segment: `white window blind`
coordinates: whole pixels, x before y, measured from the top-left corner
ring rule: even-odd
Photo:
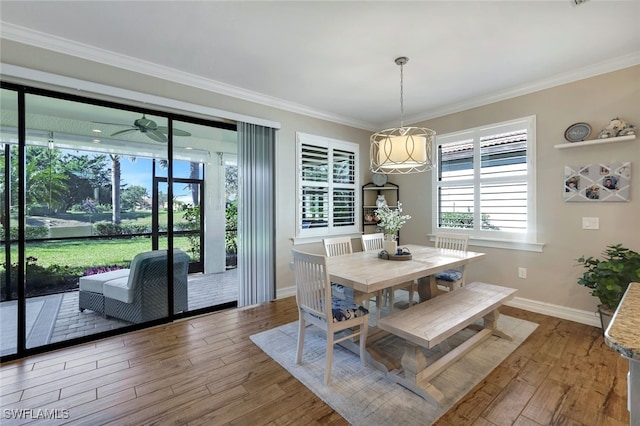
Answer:
[[[353,143],[301,133],[297,133],[298,197],[297,222],[297,236],[321,236],[342,233],[357,232],[356,213],[359,209],[357,196],[358,145]]]
[[[491,238],[513,241],[535,242],[535,116],[438,136],[436,140],[437,167],[433,182],[437,213],[434,217],[433,230],[459,231],[477,238]]]

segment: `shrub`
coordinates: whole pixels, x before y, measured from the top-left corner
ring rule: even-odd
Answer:
[[[473,212],[442,212],[440,219],[440,226],[444,228],[454,228],[473,229]],[[499,228],[491,224],[489,220],[489,215],[485,214],[481,214],[482,230],[499,230]]]
[[[125,235],[129,235],[149,233],[151,232],[150,226],[143,224],[115,224],[108,222],[98,222],[94,224],[94,234],[98,236]]]
[[[63,291],[73,290],[78,288],[78,280],[82,273],[82,268],[54,264],[44,267],[37,264],[37,258],[31,256],[26,258],[26,285],[25,292],[27,297],[37,296],[57,293]],[[11,265],[8,269],[10,273],[11,287],[8,296],[10,301],[17,298],[17,263]],[[4,285],[8,285],[6,263],[1,263],[4,270],[0,272],[0,282]],[[7,292],[3,288],[2,295],[3,302]]]
[[[112,210],[112,205],[110,204],[98,204],[96,207],[96,212],[101,213],[107,212],[111,212]]]
[[[233,254],[237,253],[237,233],[238,211],[238,202],[239,201],[235,200],[227,203],[225,215],[226,221],[226,229],[225,244],[226,252]]]
[[[112,265],[108,266],[103,266],[93,267],[86,270],[84,272],[81,276],[86,276],[98,274],[112,271],[116,270],[125,269],[125,267],[123,266],[115,265]]]
[[[25,235],[26,239],[35,239],[46,238],[49,234],[48,227],[44,226],[25,226]],[[18,227],[10,227],[10,236],[11,240],[18,240]],[[4,228],[0,226],[0,240],[5,241]]]
[[[183,218],[186,222],[180,224],[184,230],[196,230],[200,225],[200,205],[194,206],[190,204],[183,204],[180,209],[184,212]],[[188,240],[190,245],[189,250],[193,259],[198,260],[200,256],[200,233],[196,234],[191,234],[187,235]]]

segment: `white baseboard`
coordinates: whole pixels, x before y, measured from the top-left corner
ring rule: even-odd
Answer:
[[[600,318],[598,313],[594,311],[593,312],[580,310],[553,304],[517,297],[516,297],[505,305],[530,311],[568,320],[580,323],[597,327],[601,327]]]
[[[600,327],[601,325],[599,316],[597,312],[585,311],[548,303],[517,297],[506,304],[509,306],[551,316],[568,320],[596,327]],[[277,294],[277,299],[287,298],[285,297],[295,296],[295,285],[278,289]]]
[[[295,284],[291,286],[277,289],[276,295],[276,299],[280,299],[288,297],[295,296],[296,295],[296,291]]]

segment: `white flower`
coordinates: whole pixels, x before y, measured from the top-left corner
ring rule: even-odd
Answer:
[[[380,220],[378,226],[382,227],[387,234],[394,234],[398,232],[406,222],[407,220],[411,219],[411,215],[402,215],[402,204],[398,201],[396,209],[392,209],[385,205],[375,210],[375,214]]]

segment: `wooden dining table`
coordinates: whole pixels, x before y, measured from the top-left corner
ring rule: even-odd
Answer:
[[[434,274],[445,270],[459,267],[481,260],[486,254],[477,252],[452,250],[410,244],[401,246],[409,250],[411,254],[411,260],[390,260],[378,258],[378,251],[360,252],[326,258],[327,266],[330,276],[331,282],[343,285],[364,293],[374,293],[392,286],[414,280],[418,280],[418,290],[421,302],[431,298],[435,284]]]
[[[409,244],[400,247],[410,250],[411,260],[391,260],[379,258],[377,251],[359,252],[326,258],[328,272],[332,283],[337,283],[367,294],[371,294],[416,279],[421,302],[431,299],[436,287],[434,274],[449,269],[467,265],[482,259],[486,254],[477,252],[452,250]],[[370,330],[367,340],[367,361],[369,365],[388,374],[390,378],[395,377],[395,372],[402,368],[401,364],[406,343],[402,338],[373,326]],[[339,344],[346,349],[359,354],[359,345],[348,339]],[[410,308],[406,311],[411,311],[416,308]]]

